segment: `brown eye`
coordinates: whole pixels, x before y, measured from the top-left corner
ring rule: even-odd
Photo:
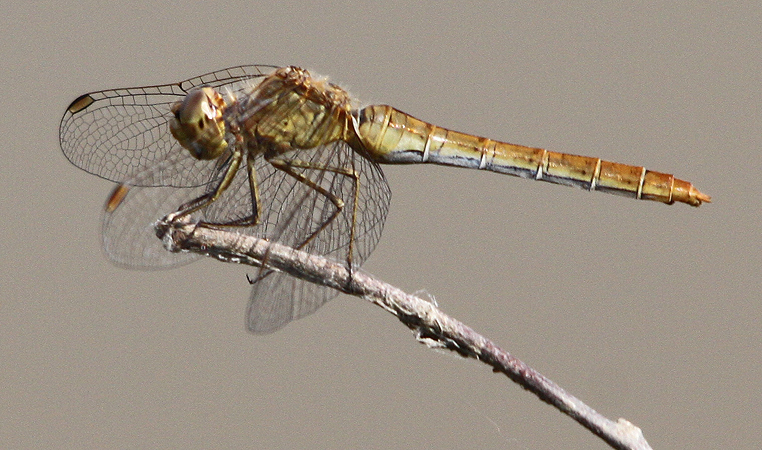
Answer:
[[[199,118],[197,125],[199,130],[203,130],[203,129],[205,125],[203,118]]]

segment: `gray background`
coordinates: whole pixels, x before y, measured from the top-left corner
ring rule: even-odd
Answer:
[[[3,94],[0,99],[1,211],[4,240],[0,270],[0,448],[607,448],[591,433],[481,364],[424,349],[392,316],[358,299],[340,296],[314,315],[261,338],[244,332],[243,317],[248,291],[244,268],[206,260],[172,271],[134,272],[110,266],[99,250],[100,209],[111,185],[71,166],[58,149],[57,124],[71,99],[96,89],[171,82],[227,66],[246,63],[295,64],[329,76],[365,103],[387,103],[439,125],[507,141],[642,165],[692,181],[716,201],[699,209],[636,201],[481,172],[429,166],[389,167],[386,171],[393,192],[392,207],[380,245],[364,268],[407,291],[428,290],[446,311],[482,332],[610,418],[624,417],[641,427],[653,448],[759,448],[761,395],[760,270],[760,100],[762,23],[759,2],[735,2],[731,5],[665,6],[657,2],[607,6],[594,2],[513,1],[509,3],[368,1],[329,5],[224,1],[186,5],[166,1],[106,2],[17,2],[0,17]]]

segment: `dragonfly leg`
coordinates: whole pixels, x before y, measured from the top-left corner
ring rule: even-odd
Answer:
[[[211,223],[203,222],[204,224],[216,227],[253,227],[261,223],[260,210],[260,205],[259,188],[256,175],[255,164],[255,158],[251,156],[247,156],[247,166],[248,180],[250,189],[252,205],[252,214],[248,215],[244,217],[227,222],[221,223]],[[206,205],[210,203],[215,200],[209,200]],[[211,195],[211,193],[206,195]],[[198,200],[197,198],[194,202]]]
[[[242,158],[242,151],[237,146],[232,155],[230,164],[223,178],[214,190],[207,193],[195,199],[181,205],[175,216],[183,216],[191,214],[200,210],[208,206],[219,198],[225,190],[229,187],[239,168]]]
[[[335,210],[330,217],[326,219],[318,229],[313,232],[302,242],[296,246],[297,250],[303,248],[328,226],[331,222],[337,218],[344,208],[345,204],[344,200],[329,191],[302,173],[298,172],[293,168],[309,169],[330,172],[353,178],[354,194],[348,256],[347,261],[350,272],[354,246],[355,232],[355,224],[357,203],[359,195],[359,175],[354,169],[346,167],[336,167],[328,166],[297,160],[285,160],[277,158],[269,158],[268,161],[277,169],[281,170],[325,197],[335,206]]]
[[[247,166],[250,191],[252,198],[253,217],[252,218],[251,225],[256,225],[260,223],[260,200],[258,183],[256,178],[255,159],[252,155],[247,156]]]
[[[298,160],[286,160],[270,156],[266,159],[275,168],[284,172],[298,181],[306,185],[326,198],[335,206],[335,210],[328,219],[324,221],[318,229],[313,232],[299,244],[293,246],[297,249],[302,249],[317,236],[334,220],[339,216],[345,205],[342,199],[330,192],[302,173],[298,172],[294,168],[308,169],[325,171],[352,177],[354,181],[355,188],[352,223],[350,233],[349,250],[347,258],[348,270],[352,270],[351,262],[353,249],[356,205],[359,194],[359,176],[355,170],[348,168],[334,167],[316,164]],[[273,272],[267,268],[268,251],[261,262],[259,274],[254,278],[247,276],[248,283],[254,284]],[[258,191],[251,190],[258,203]]]

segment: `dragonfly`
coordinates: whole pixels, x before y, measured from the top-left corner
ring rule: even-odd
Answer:
[[[379,241],[392,195],[380,164],[427,163],[472,168],[670,204],[678,202],[696,206],[712,200],[687,181],[640,167],[502,142],[435,126],[387,105],[356,106],[356,101],[341,87],[296,66],[247,65],[228,68],[174,83],[97,91],[81,95],[68,106],[60,124],[60,146],[71,164],[116,184],[106,203],[102,227],[103,248],[108,258],[118,266],[141,269],[169,268],[192,262],[198,254],[166,252],[153,229],[154,222],[171,211],[208,226],[231,229],[339,261],[354,271],[365,262]],[[297,279],[276,270],[265,270],[265,260],[259,276],[254,279],[246,314],[246,328],[254,334],[270,333],[312,312],[337,295],[338,291]]]

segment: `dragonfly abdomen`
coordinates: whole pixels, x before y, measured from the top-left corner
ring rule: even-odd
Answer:
[[[642,167],[604,161],[598,158],[553,152],[544,149],[505,143],[442,128],[415,118],[388,105],[368,106],[356,113],[360,138],[371,158],[380,163],[400,164],[413,163],[430,163],[481,169],[590,190],[596,190],[639,199],[668,203],[681,202],[694,206],[710,201],[710,197],[700,192],[690,183],[676,178],[672,175],[648,170]]]

